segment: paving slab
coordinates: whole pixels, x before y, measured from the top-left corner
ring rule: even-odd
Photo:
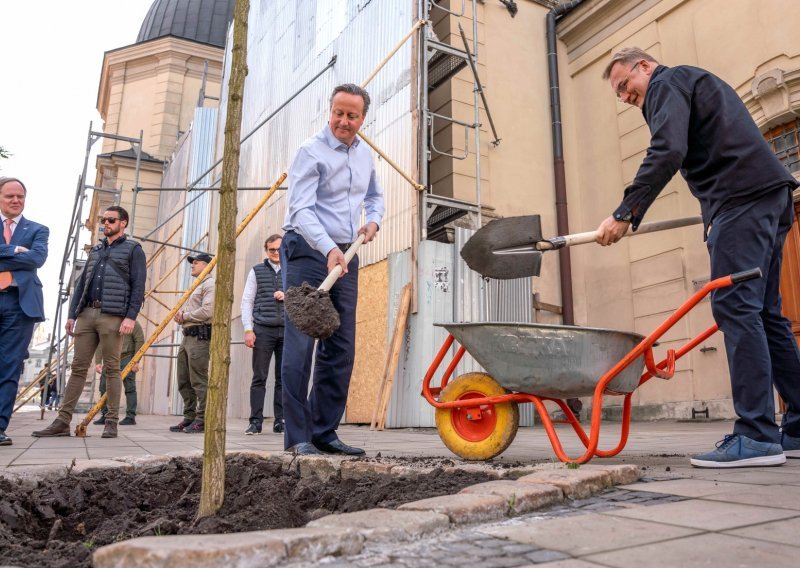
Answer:
[[[697,499],[683,501],[622,509],[616,509],[603,514],[648,520],[657,519],[659,523],[667,524],[712,531],[719,531],[792,517],[798,514],[791,510],[719,502]]]
[[[800,546],[800,541],[797,536],[800,535],[800,516],[798,517],[772,522],[726,531],[724,534],[762,540],[794,546]]]
[[[800,512],[800,486],[794,485],[775,486],[753,485],[742,485],[731,491],[706,496],[705,499],[716,501],[745,504],[755,505],[780,509],[789,509]]]
[[[605,565],[598,564],[585,560],[572,558],[574,559],[569,559],[548,563],[546,568],[592,568],[601,567]],[[531,568],[527,566],[524,568]]]
[[[676,541],[669,541],[587,556],[584,560],[618,568],[639,568],[656,565],[660,568],[685,568],[693,566],[732,567],[748,567],[787,566],[787,561],[798,556],[798,548],[784,545],[722,534],[708,533],[680,539]]]
[[[673,526],[668,526],[644,520],[615,517],[606,517],[594,512],[557,518],[545,518],[521,525],[497,526],[478,530],[488,535],[556,550],[575,556],[581,556],[633,546],[685,537],[701,532],[695,529]]]
[[[719,493],[723,493],[740,490],[743,486],[742,484],[702,479],[676,479],[656,482],[645,482],[619,486],[618,488],[626,490],[661,493],[691,497],[703,497]],[[747,488],[754,486],[744,485]]]

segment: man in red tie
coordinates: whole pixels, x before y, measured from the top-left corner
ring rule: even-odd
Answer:
[[[12,440],[5,433],[8,426],[17,392],[22,363],[27,357],[27,350],[36,322],[44,321],[42,285],[36,273],[37,269],[43,266],[48,252],[49,229],[22,216],[26,195],[26,189],[23,183],[16,178],[0,177],[0,219],[3,229],[3,238],[0,242],[0,446],[12,445]]]

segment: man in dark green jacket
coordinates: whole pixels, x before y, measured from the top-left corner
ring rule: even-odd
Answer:
[[[138,362],[123,380],[123,384],[126,401],[126,417],[118,422],[120,426],[136,424],[137,397],[136,384],[136,373],[140,370],[140,366]],[[124,369],[138,350],[143,346],[145,340],[143,330],[137,320],[132,334],[123,336],[122,349],[120,355],[120,369]],[[99,388],[101,397],[106,391],[106,375],[103,364],[102,351],[99,347],[95,355],[95,370],[100,373]],[[108,406],[104,406],[99,417],[93,424],[97,425],[104,425]]]

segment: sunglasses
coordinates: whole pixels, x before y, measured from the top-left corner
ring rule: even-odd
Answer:
[[[101,224],[114,224],[121,219],[118,218],[110,217],[101,217],[99,220]]]
[[[279,247],[277,248],[267,248],[267,251],[270,253],[279,253],[280,249]]]

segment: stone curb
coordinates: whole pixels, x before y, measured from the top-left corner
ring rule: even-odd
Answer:
[[[249,568],[259,566],[273,566],[289,558],[316,560],[325,556],[338,556],[359,554],[365,538],[355,530],[341,529],[334,531],[326,529],[302,528],[227,534],[142,537],[99,548],[92,556],[93,568],[142,568],[176,566],[191,566],[195,568],[217,568],[221,566],[236,568]]]
[[[374,509],[359,512],[329,515],[313,521],[299,529],[285,529],[228,534],[139,537],[99,548],[92,556],[95,568],[126,567],[160,568],[178,565],[205,567],[229,566],[236,567],[273,566],[289,559],[312,561],[328,556],[346,556],[358,554],[366,541],[380,542],[413,540],[444,530],[451,526],[497,520],[545,508],[564,500],[586,498],[611,486],[634,483],[642,476],[639,467],[632,465],[605,466],[593,464],[570,470],[558,462],[531,466],[498,468],[485,464],[466,464],[462,467],[446,467],[446,471],[460,469],[486,473],[498,479],[467,487],[457,494],[426,499],[404,504],[396,510]],[[336,475],[351,479],[367,473],[414,477],[433,471],[433,467],[388,464],[343,457],[292,456],[288,454],[247,450],[228,452],[228,455],[244,455],[279,463],[284,470],[297,472],[302,476],[316,476],[324,480]],[[105,468],[146,469],[163,465],[174,457],[201,458],[202,452],[193,451],[147,456],[121,457],[108,460],[77,460],[71,471],[78,472]],[[0,470],[0,476],[19,483],[35,485],[39,480],[65,478],[69,469],[62,466],[32,466],[23,468]]]
[[[351,513],[335,514],[329,515],[308,523],[306,527],[340,530],[349,528],[356,529],[364,536],[366,540],[380,542],[410,540],[448,528],[451,520],[446,515],[429,511],[412,511],[385,509],[379,508]]]

